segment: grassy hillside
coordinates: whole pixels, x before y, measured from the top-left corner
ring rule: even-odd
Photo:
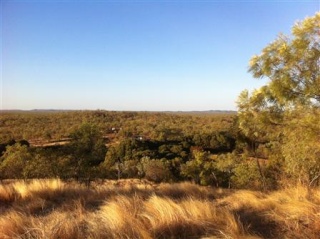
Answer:
[[[91,188],[72,182],[67,183],[57,180],[34,180],[29,182],[18,181],[4,181],[0,187],[0,238],[102,238],[319,238],[320,230],[320,190],[307,190],[301,187],[267,193],[240,190],[234,191],[197,186],[189,183],[170,184],[153,184],[147,181],[129,180],[95,182]]]

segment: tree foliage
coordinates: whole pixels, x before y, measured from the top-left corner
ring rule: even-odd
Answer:
[[[298,22],[292,27],[292,37],[281,35],[273,42],[263,49],[261,54],[253,57],[250,62],[250,71],[255,78],[267,77],[270,81],[267,86],[262,89],[264,96],[263,100],[272,105],[277,104],[284,107],[293,107],[298,104],[309,105],[319,107],[320,101],[320,73],[319,69],[320,65],[320,13],[317,13],[315,16],[307,18],[304,21]]]
[[[1,178],[25,178],[24,171],[24,167],[26,166],[27,162],[31,160],[31,155],[29,151],[27,146],[17,143],[11,146],[7,146],[4,154],[0,159],[0,172]]]
[[[320,36],[320,12],[315,15],[293,25],[291,36],[280,35],[263,49],[261,53],[251,58],[249,69],[254,77],[269,79],[265,85],[251,92],[244,90],[238,98],[238,116],[230,114],[164,113],[88,111],[52,112],[5,112],[0,115],[0,166],[1,178],[43,177],[82,178],[104,177],[111,178],[146,178],[156,182],[188,179],[200,184],[236,188],[261,188],[268,189],[276,187],[277,180],[284,182],[300,182],[311,186],[320,185]],[[30,139],[30,148],[16,144],[14,140]]]
[[[239,117],[239,130],[254,146],[252,151],[256,150],[258,145],[271,143],[277,141],[281,150],[273,148],[274,152],[280,153],[277,158],[284,158],[284,171],[298,179],[303,180],[309,184],[314,182],[320,178],[320,161],[319,157],[320,147],[319,143],[320,135],[319,123],[320,107],[320,15],[318,12],[315,16],[306,18],[304,21],[298,22],[292,27],[292,37],[279,35],[278,38],[263,49],[261,54],[255,56],[251,59],[249,71],[257,78],[265,78],[269,79],[268,83],[259,89],[254,90],[251,94],[247,91],[243,91],[238,98]]]
[[[75,169],[76,177],[92,177],[95,173],[95,169],[100,163],[104,161],[105,156],[106,152],[106,148],[103,141],[102,135],[97,126],[87,123],[83,123],[79,128],[72,132],[71,137],[71,142],[69,146],[70,152]]]

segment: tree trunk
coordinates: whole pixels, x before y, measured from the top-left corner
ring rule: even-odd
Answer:
[[[262,190],[265,191],[266,189],[266,185],[265,178],[261,165],[257,156],[257,145],[254,141],[253,144],[254,157],[256,160],[257,166],[259,171],[261,183],[262,183]]]

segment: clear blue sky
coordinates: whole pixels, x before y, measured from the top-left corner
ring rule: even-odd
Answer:
[[[175,110],[236,110],[236,98],[243,89],[252,89],[261,86],[265,81],[253,79],[247,71],[249,59],[257,54],[281,32],[288,34],[295,21],[313,15],[320,10],[320,0],[298,1],[269,0],[243,1],[222,1],[205,0],[201,1],[163,0],[132,0],[115,1],[101,0],[82,1],[70,0],[1,0],[1,93],[0,109],[95,109],[118,110],[152,110],[156,111]]]

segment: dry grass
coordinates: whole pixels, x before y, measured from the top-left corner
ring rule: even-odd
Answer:
[[[298,187],[281,191],[266,193],[245,190],[231,191],[198,186],[188,183],[155,185],[146,181],[130,180],[95,182],[90,189],[74,182],[65,183],[59,180],[33,180],[28,182],[22,181],[3,182],[0,186],[0,239],[12,238],[21,239],[33,238],[37,239],[102,238],[134,238],[138,239],[165,238],[200,238],[204,239],[225,238],[319,238],[320,232],[320,190],[308,190],[302,187]]]

